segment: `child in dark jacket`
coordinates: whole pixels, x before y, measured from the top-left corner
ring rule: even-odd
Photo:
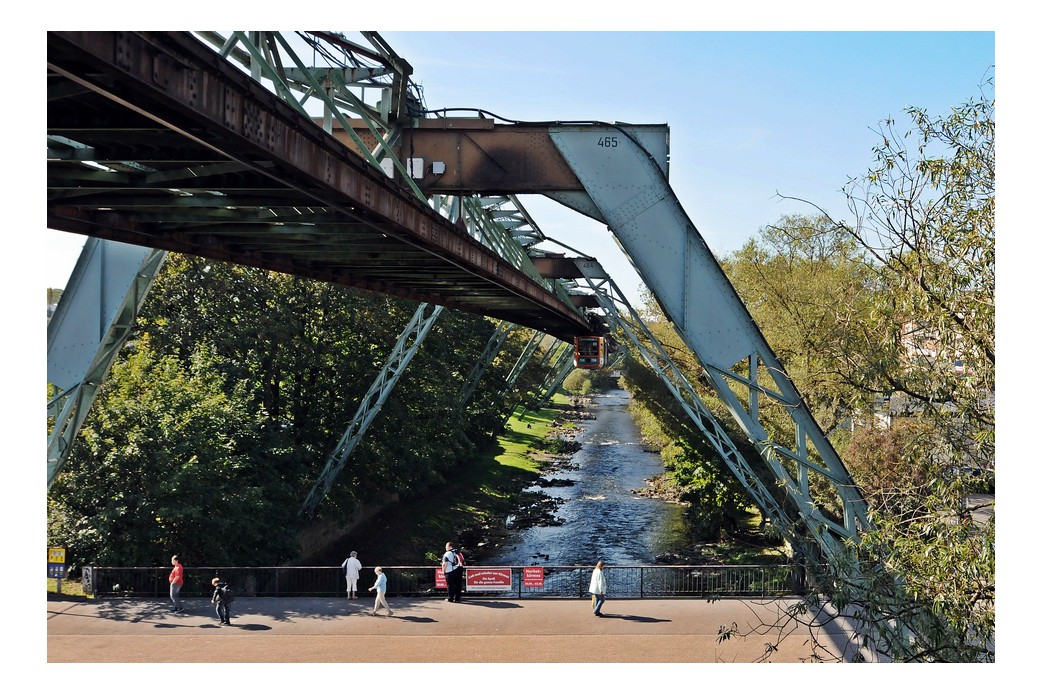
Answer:
[[[228,584],[216,577],[212,579],[212,584],[214,591],[211,601],[216,607],[217,615],[222,625],[231,625],[230,618],[230,606],[234,599],[231,594]]]

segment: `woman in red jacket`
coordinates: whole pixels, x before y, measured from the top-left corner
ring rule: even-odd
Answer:
[[[184,572],[182,564],[178,561],[178,556],[174,555],[171,559],[173,568],[169,576],[170,588],[170,597],[173,604],[175,613],[183,612],[184,608],[180,598],[180,593],[184,580]]]

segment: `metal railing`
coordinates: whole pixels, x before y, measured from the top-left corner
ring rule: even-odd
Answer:
[[[769,565],[605,566],[604,572],[612,598],[748,596],[766,597],[807,594],[807,575],[800,565]],[[340,566],[312,567],[185,567],[182,597],[211,596],[211,578],[217,576],[234,587],[238,596],[277,597],[321,597],[342,595],[347,591],[344,573]],[[499,567],[471,566],[466,569],[465,593],[490,598],[515,598],[574,597],[586,595],[592,570],[591,566]],[[163,597],[169,594],[169,567],[110,567],[84,566],[83,571],[84,592],[95,597],[125,597],[148,598]],[[439,596],[445,591],[436,585],[437,569],[431,566],[384,566],[390,596]],[[363,593],[372,585],[375,575],[372,567],[364,567],[357,587]],[[494,585],[477,586],[471,582],[480,575],[493,576],[501,580]]]

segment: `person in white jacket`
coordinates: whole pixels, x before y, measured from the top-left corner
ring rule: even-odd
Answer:
[[[598,617],[602,617],[601,610],[606,598],[607,590],[607,583],[605,579],[603,570],[604,566],[604,562],[599,560],[594,567],[589,588],[589,592],[592,594],[593,614]]]
[[[351,551],[349,556],[342,564],[342,568],[344,569],[346,578],[348,599],[357,599],[357,584],[362,566],[360,562],[357,558],[357,551]]]

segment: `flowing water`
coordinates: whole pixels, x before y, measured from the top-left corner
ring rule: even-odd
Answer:
[[[561,501],[555,515],[562,524],[521,529],[510,536],[500,551],[481,564],[487,565],[591,565],[600,558],[610,565],[651,565],[657,556],[672,552],[685,542],[685,526],[681,506],[674,503],[638,496],[634,491],[647,487],[646,481],[664,472],[660,456],[644,449],[638,429],[627,410],[630,395],[624,390],[613,390],[593,397],[590,412],[595,419],[577,421],[579,430],[575,438],[583,447],[573,455],[569,466],[549,473],[547,477],[572,483],[539,488],[546,494]]]

